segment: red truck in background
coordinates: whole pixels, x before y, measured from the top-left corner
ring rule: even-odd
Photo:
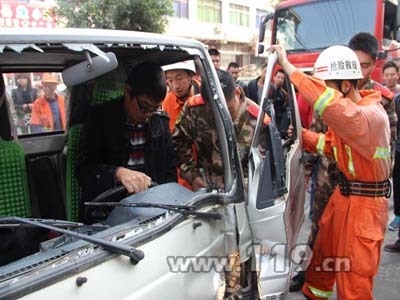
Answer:
[[[372,79],[382,83],[382,67],[387,60],[400,60],[400,33],[399,29],[400,23],[400,11],[397,0],[287,0],[278,4],[272,14],[265,16],[260,26],[260,44],[264,41],[265,32],[268,21],[273,20],[271,44],[279,43],[285,45],[289,61],[302,70],[311,72],[315,61],[321,51],[332,45],[347,45],[352,36],[360,32],[368,32],[374,35],[379,43],[380,50],[375,68],[372,74]],[[262,44],[258,52],[263,53]]]

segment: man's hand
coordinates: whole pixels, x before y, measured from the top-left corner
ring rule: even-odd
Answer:
[[[282,68],[289,77],[296,69],[289,61],[288,61],[286,52],[284,48],[280,45],[273,45],[268,49],[270,53],[276,52],[278,56],[279,62]]]
[[[129,194],[133,193],[137,193],[147,189],[150,185],[151,181],[151,178],[145,174],[141,172],[131,170],[123,167],[118,167],[115,173],[115,176],[117,180],[117,181],[122,183],[127,190]]]
[[[193,191],[197,191],[202,188],[207,188],[207,185],[200,176],[199,176],[195,178],[192,183],[192,189]]]

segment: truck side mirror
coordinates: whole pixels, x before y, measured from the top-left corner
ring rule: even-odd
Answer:
[[[264,53],[264,50],[265,48],[263,44],[259,44],[258,47],[258,54],[260,54]]]
[[[259,41],[261,44],[264,40],[265,33],[266,27],[267,22],[272,19],[273,19],[274,15],[275,14],[271,13],[270,14],[263,16],[260,23],[259,34]]]
[[[262,17],[259,27],[259,43],[263,43],[265,38],[266,25],[269,20],[273,19],[274,15],[275,14],[271,13],[267,15]],[[258,54],[262,54],[264,51],[264,47],[263,45],[259,45],[258,50]]]

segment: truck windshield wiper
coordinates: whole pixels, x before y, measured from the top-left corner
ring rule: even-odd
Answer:
[[[26,218],[26,219],[43,224],[54,226],[60,228],[75,228],[80,227],[85,225],[85,224],[77,222],[68,221],[55,219],[50,219],[30,218]],[[1,218],[0,219],[0,228],[7,228],[28,227],[36,227],[38,226],[34,225],[26,223],[22,223],[18,220],[15,219],[15,217],[3,217]]]
[[[115,253],[129,257],[132,264],[136,264],[145,257],[142,251],[130,246],[124,244],[113,242],[103,239],[87,235],[64,229],[38,221],[34,219],[25,218],[19,217],[0,217],[0,223],[12,223],[29,224],[29,225],[47,229],[64,234],[89,242],[95,245],[100,246],[109,251]],[[68,223],[67,221],[64,222]]]
[[[124,202],[86,202],[83,204],[90,206],[98,206],[121,207],[138,207],[143,208],[147,207],[154,208],[158,208],[167,210],[174,211],[183,215],[188,216],[194,216],[198,217],[209,218],[218,220],[222,219],[222,215],[218,213],[214,213],[204,212],[195,211],[195,206],[183,205],[168,204],[146,203]]]

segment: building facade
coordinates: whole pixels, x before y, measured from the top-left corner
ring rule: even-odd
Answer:
[[[56,5],[54,0],[35,0],[31,1],[27,0],[0,0],[0,28],[17,28],[32,27],[51,28],[57,26],[55,18],[52,12],[52,10]]]
[[[261,17],[273,11],[273,9],[268,0],[174,0],[174,15],[169,19],[169,23],[166,29],[166,33],[173,35],[200,40],[211,48],[217,48],[221,53],[221,67],[225,69],[230,62],[236,62],[243,67],[250,64],[258,64],[266,60],[256,56],[258,36],[258,29]]]

